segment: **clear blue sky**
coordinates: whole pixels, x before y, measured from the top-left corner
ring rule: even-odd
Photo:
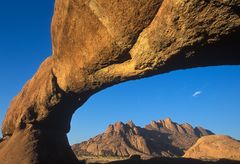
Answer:
[[[230,135],[240,140],[240,66],[221,66],[219,67],[197,68],[195,69],[175,71],[170,73],[136,81],[127,82],[107,89],[92,96],[86,104],[74,114],[72,125],[72,129],[68,136],[71,144],[85,140],[105,130],[108,124],[118,121],[124,121],[132,120],[138,125],[143,126],[153,120],[163,119],[170,116],[174,121],[180,123],[187,122],[195,126],[199,125],[209,129],[216,133]],[[50,28],[51,18],[53,11],[53,0],[27,0],[23,1],[15,0],[1,2],[0,11],[0,73],[1,77],[0,82],[0,122],[2,122],[8,106],[11,100],[20,90],[26,81],[31,78],[36,71],[40,64],[47,56],[51,55],[51,45]]]

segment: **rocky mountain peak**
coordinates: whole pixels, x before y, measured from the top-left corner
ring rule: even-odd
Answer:
[[[119,133],[126,134],[130,132],[135,134],[139,133],[138,129],[134,123],[132,123],[134,122],[130,120],[125,124],[122,122],[117,122],[113,124],[110,124],[104,133]]]
[[[178,131],[178,127],[176,126],[180,126],[178,124],[173,122],[170,118],[165,118],[167,119],[155,121],[151,121],[151,123],[150,124],[146,126],[147,127],[145,128],[158,130],[163,129],[167,129],[173,131]]]
[[[159,124],[155,121],[151,121],[150,124],[150,126],[154,129],[158,129],[159,128]]]
[[[168,123],[172,123],[172,122],[171,118],[167,117],[169,118],[164,119],[164,122]]]
[[[163,122],[164,126],[165,127],[173,131],[176,131],[177,130],[176,126],[177,124],[173,122],[172,121],[170,118],[166,118]]]
[[[128,156],[136,154],[140,155],[144,157],[163,156],[180,156],[198,140],[200,136],[208,135],[213,133],[203,128],[198,127],[194,129],[188,124],[180,125],[174,122],[169,118],[164,119],[166,120],[151,121],[149,125],[147,125],[143,128],[137,126],[131,121],[129,121],[125,124],[121,122],[117,122],[113,124],[109,125],[105,133],[98,135],[86,142],[72,146],[75,153],[80,155],[84,154],[98,156],[98,155],[103,156]]]
[[[186,123],[185,123],[181,125],[183,127],[189,129],[193,129],[193,128],[190,124]]]
[[[106,130],[105,133],[110,133],[114,131],[114,125],[110,124]]]
[[[208,134],[215,134],[213,133],[212,132],[201,127],[195,127],[194,130],[195,134],[199,136],[200,137],[204,136]]]
[[[130,120],[125,124],[132,128],[136,127],[136,125],[132,122],[134,121]]]
[[[125,124],[122,122],[116,122],[113,127],[114,128],[114,132],[119,133],[124,133],[122,134],[127,133],[125,132],[129,129],[128,128],[127,124]]]

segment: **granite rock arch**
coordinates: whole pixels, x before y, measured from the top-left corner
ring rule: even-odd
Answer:
[[[66,135],[70,129],[70,123],[72,115],[91,95],[103,89],[122,82],[168,72],[174,70],[205,66],[222,65],[233,65],[240,64],[239,44],[240,40],[240,2],[236,0],[151,0],[122,0],[118,1],[112,0],[55,0],[55,9],[51,27],[53,51],[51,56],[44,61],[32,79],[27,82],[20,93],[14,98],[5,117],[2,127],[3,138],[0,142],[0,160],[3,164],[8,163],[52,163],[78,163],[69,145]]]

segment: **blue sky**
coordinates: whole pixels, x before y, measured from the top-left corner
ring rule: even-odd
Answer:
[[[105,130],[108,124],[118,121],[124,121],[132,120],[138,125],[143,126],[153,120],[163,119],[167,117],[171,117],[173,121],[181,123],[187,122],[195,126],[202,126],[211,130],[216,133],[230,135],[236,138],[240,139],[240,118],[240,103],[239,99],[240,95],[240,66],[220,66],[216,67],[198,68],[186,70],[181,70],[140,80],[127,82],[107,89],[94,95],[74,114],[71,131],[68,135],[71,144],[85,140]],[[0,29],[0,73],[1,77],[0,82],[0,122],[2,122],[8,106],[12,98],[19,92],[26,81],[31,78],[38,68],[40,64],[47,56],[51,55],[51,45],[50,28],[51,18],[53,11],[53,1],[45,0],[38,0],[32,1],[28,0],[22,1],[13,0],[1,2],[0,11],[0,18],[1,22]]]

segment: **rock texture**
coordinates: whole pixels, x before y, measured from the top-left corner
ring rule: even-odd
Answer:
[[[172,121],[168,118],[164,120],[153,121],[148,125],[144,128],[138,127],[134,123],[130,121],[125,124],[121,122],[117,122],[113,125],[109,125],[109,126],[105,132],[87,141],[72,146],[73,150],[78,157],[87,156],[113,156],[128,157],[134,155],[139,155],[143,158],[156,157],[178,157],[183,155],[185,151],[191,147],[202,136],[213,134],[212,132],[203,128],[199,127],[194,128],[188,124],[184,124],[180,125]]]
[[[68,161],[67,163],[76,163],[77,161],[67,141],[66,136],[70,128],[71,117],[75,110],[82,105],[93,94],[107,87],[129,80],[150,76],[175,70],[195,67],[228,64],[240,64],[239,52],[240,32],[240,2],[236,0],[117,0],[55,0],[55,6],[51,29],[52,33],[52,56],[46,59],[32,79],[27,82],[21,91],[13,100],[5,117],[2,127],[3,140],[0,144],[0,163],[17,163],[23,159],[27,159],[33,163],[56,163]],[[21,136],[26,137],[29,142],[19,142]],[[44,150],[50,150],[57,154],[52,154]],[[28,155],[25,150],[32,150]],[[12,149],[17,146],[20,149]],[[61,155],[67,152],[68,155]],[[57,135],[59,140],[55,140]]]
[[[191,147],[185,154],[184,157],[190,158],[203,159],[224,159],[239,160],[240,162],[240,141],[238,141],[228,136],[218,135],[212,135],[208,136],[205,136],[199,139],[196,144]]]

